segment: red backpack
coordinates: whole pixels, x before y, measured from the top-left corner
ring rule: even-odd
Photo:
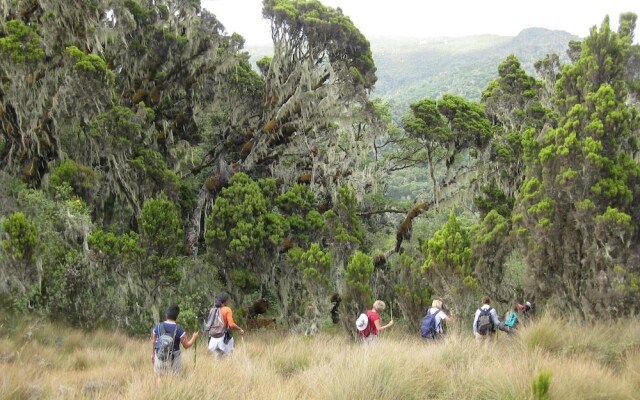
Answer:
[[[375,326],[371,319],[369,315],[371,311],[367,311],[360,314],[356,322],[356,327],[359,335],[365,337],[370,336],[373,331]]]

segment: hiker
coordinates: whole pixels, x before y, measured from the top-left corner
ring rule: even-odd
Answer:
[[[233,319],[233,313],[231,309],[228,305],[229,297],[227,293],[222,293],[216,297],[215,305],[210,311],[209,317],[205,328],[209,333],[208,349],[213,353],[216,360],[222,357],[231,355],[234,348],[234,340],[230,330],[234,329],[238,330],[241,335],[244,335],[244,330],[237,325]],[[216,320],[220,321],[222,325],[222,335],[213,334],[217,331]]]
[[[198,338],[198,332],[194,332],[190,340],[187,339],[187,335],[182,326],[177,324],[177,320],[180,310],[177,305],[170,305],[166,311],[166,320],[156,325],[152,330],[152,362],[154,366],[154,370],[156,374],[166,374],[171,373],[176,374],[180,372],[181,368],[181,364],[180,343],[186,349],[191,347]]]
[[[499,319],[496,310],[490,305],[491,301],[489,296],[484,296],[482,300],[483,304],[476,312],[473,323],[473,333],[476,338],[491,337],[496,332],[495,328],[497,327],[501,330],[507,332],[511,331]]]
[[[519,315],[525,311],[525,305],[517,303],[509,310],[505,316],[505,325],[511,329],[516,329],[520,323],[520,319]]]
[[[434,299],[431,306],[427,311],[426,315],[422,318],[421,325],[421,337],[429,339],[440,339],[443,337],[444,331],[441,323],[446,320],[448,321],[452,319],[452,318],[442,311],[443,305],[442,300]]]
[[[380,300],[376,300],[373,304],[372,309],[368,310],[366,313],[368,321],[366,327],[358,332],[364,344],[373,344],[377,339],[379,332],[387,329],[395,325],[392,318],[386,325],[382,325],[382,322],[379,313],[385,310],[386,304]]]

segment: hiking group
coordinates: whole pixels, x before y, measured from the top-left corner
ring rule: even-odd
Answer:
[[[187,339],[187,335],[183,327],[177,324],[180,308],[176,305],[170,305],[166,312],[166,320],[155,325],[152,331],[153,354],[152,360],[156,374],[175,374],[180,372],[182,363],[181,358],[180,345],[187,349],[193,345],[199,336],[198,331],[192,334],[191,339]],[[214,359],[229,355],[233,352],[234,340],[231,334],[232,329],[238,330],[240,334],[244,335],[244,330],[233,321],[233,313],[228,304],[229,298],[228,294],[222,293],[216,297],[215,305],[210,309],[204,330],[208,333],[208,349],[213,353]]]
[[[166,320],[155,325],[152,330],[152,342],[153,346],[152,363],[157,374],[178,373],[182,368],[180,345],[185,349],[191,348],[200,334],[195,331],[189,340],[183,327],[177,324],[180,308],[176,305],[170,305],[166,311]],[[215,304],[209,311],[204,329],[208,336],[208,349],[216,360],[232,354],[234,347],[234,339],[230,330],[237,330],[243,336],[245,331],[234,322],[232,310],[229,306],[229,296],[225,292],[216,297]],[[491,299],[485,295],[482,300],[482,306],[476,310],[473,322],[473,333],[476,338],[489,338],[499,330],[509,333],[518,327],[520,314],[526,315],[531,308],[531,303],[517,304],[506,314],[504,322],[500,321],[496,310],[491,305]],[[361,342],[365,344],[375,343],[380,332],[390,328],[394,325],[392,313],[390,321],[383,326],[381,314],[386,308],[386,304],[380,300],[376,300],[370,309],[360,315],[356,321],[356,326]],[[426,339],[435,340],[442,338],[444,334],[443,323],[453,321],[452,317],[443,311],[443,304],[441,300],[435,299],[423,318],[420,325],[421,336]]]
[[[500,321],[496,310],[491,305],[491,298],[485,295],[482,299],[482,304],[475,312],[472,328],[474,336],[479,339],[492,337],[498,330],[511,333],[520,325],[520,315],[527,315],[531,308],[531,304],[527,301],[524,305],[517,302],[505,316],[505,322]],[[356,321],[356,326],[361,342],[365,344],[371,344],[377,340],[378,333],[394,325],[393,318],[387,325],[382,325],[380,314],[385,308],[385,302],[376,299],[372,308],[361,314]],[[443,322],[451,322],[455,319],[443,311],[443,304],[441,300],[435,299],[421,321],[420,328],[421,337],[432,340],[436,340],[442,338],[444,334]]]

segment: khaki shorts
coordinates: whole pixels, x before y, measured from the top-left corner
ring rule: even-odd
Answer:
[[[174,374],[178,374],[181,370],[181,366],[182,364],[180,351],[173,353],[173,360],[162,361],[155,357],[154,358],[154,373],[161,375]]]

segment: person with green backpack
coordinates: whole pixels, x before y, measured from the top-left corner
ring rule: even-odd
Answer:
[[[520,318],[519,317],[520,313],[524,312],[525,306],[521,304],[516,303],[511,310],[508,311],[505,317],[505,325],[511,329],[517,329],[520,322]]]

